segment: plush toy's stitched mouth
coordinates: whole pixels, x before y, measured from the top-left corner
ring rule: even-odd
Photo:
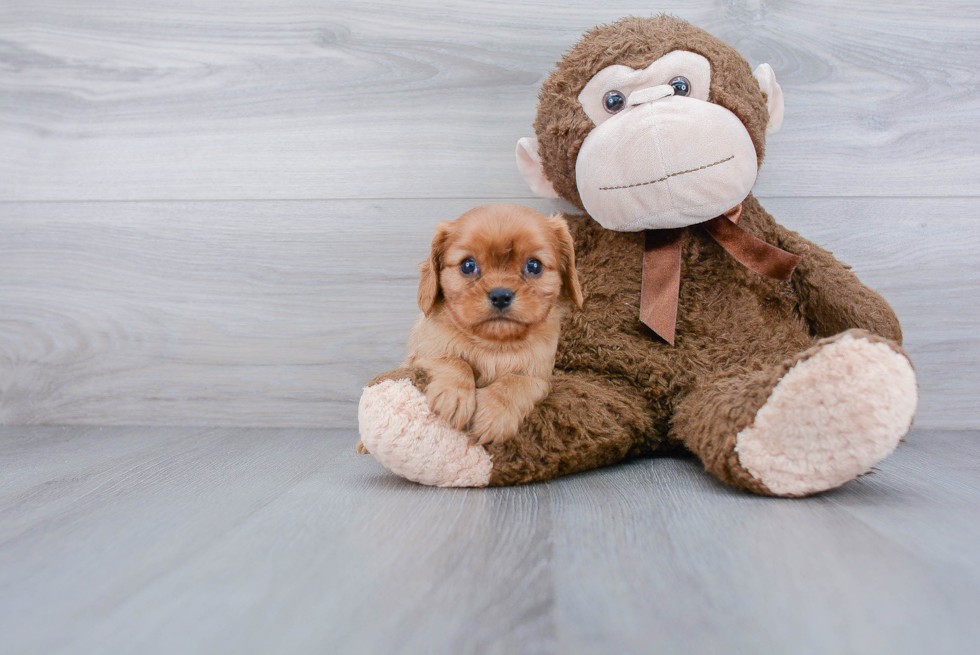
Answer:
[[[672,177],[678,176],[706,169],[726,162],[734,159],[735,154],[724,159],[696,168],[669,174],[661,178],[646,182],[620,186],[599,187],[599,190],[613,190],[626,189],[655,184],[666,180]]]

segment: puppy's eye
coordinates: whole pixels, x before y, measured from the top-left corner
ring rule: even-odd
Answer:
[[[540,275],[543,269],[543,266],[540,261],[532,258],[527,261],[523,270],[530,275],[535,276]]]
[[[460,271],[464,276],[468,276],[475,275],[479,270],[476,262],[473,258],[469,257],[460,262]]]
[[[669,85],[673,87],[675,96],[688,96],[691,91],[691,86],[689,81],[686,77],[678,76],[670,80]]]
[[[623,93],[617,90],[613,90],[606,93],[603,98],[603,105],[606,111],[611,114],[615,114],[622,110],[625,106],[626,99]]]

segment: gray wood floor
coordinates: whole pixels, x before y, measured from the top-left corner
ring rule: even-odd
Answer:
[[[303,429],[6,427],[0,438],[0,653],[863,653],[975,653],[980,633],[980,432],[917,431],[877,470],[843,489],[805,500],[765,499],[735,492],[710,479],[692,460],[652,459],[532,486],[487,490],[443,490],[408,484],[353,450],[354,432]]]

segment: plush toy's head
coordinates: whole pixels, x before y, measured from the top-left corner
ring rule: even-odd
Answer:
[[[590,31],[566,54],[541,88],[534,138],[520,139],[517,150],[519,169],[535,193],[545,197],[560,197],[585,210],[606,228],[621,231],[681,227],[711,219],[739,204],[750,193],[763,157],[766,136],[779,130],[783,113],[782,94],[769,64],[760,65],[753,74],[747,62],[732,48],[707,33],[679,19],[663,15],[655,18],[628,18]]]

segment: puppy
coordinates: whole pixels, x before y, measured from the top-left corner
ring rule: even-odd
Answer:
[[[430,409],[456,429],[467,431],[476,443],[490,444],[514,437],[527,414],[549,394],[562,315],[567,304],[582,307],[583,297],[575,267],[574,244],[565,221],[558,215],[548,218],[524,206],[501,204],[476,207],[455,220],[438,224],[428,259],[422,263],[418,302],[422,312],[411,331],[404,368],[420,368],[429,376],[425,393]]]

